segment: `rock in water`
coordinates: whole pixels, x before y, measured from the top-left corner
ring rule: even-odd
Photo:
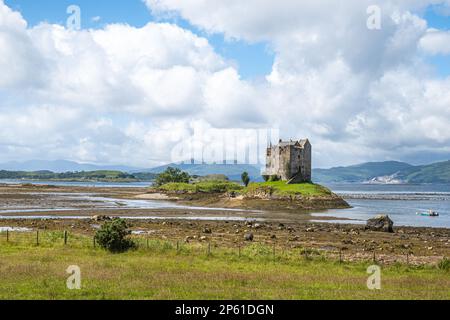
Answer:
[[[368,230],[382,232],[387,232],[392,233],[395,231],[393,230],[394,222],[386,215],[381,215],[367,221],[367,223],[365,229]]]

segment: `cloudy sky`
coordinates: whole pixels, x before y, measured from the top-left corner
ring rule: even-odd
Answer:
[[[401,160],[416,164],[450,159],[450,0],[300,0],[117,0],[113,1],[65,0],[0,0],[0,162],[36,159],[48,160],[63,159],[101,164],[125,164],[144,168],[172,161],[174,148],[201,128],[209,130],[279,129],[281,138],[290,139],[308,137],[313,143],[315,167],[325,167],[379,160]],[[73,15],[66,10],[72,3],[81,9],[80,31],[66,25]],[[368,21],[374,23],[373,5],[380,9],[380,28],[368,28]]]

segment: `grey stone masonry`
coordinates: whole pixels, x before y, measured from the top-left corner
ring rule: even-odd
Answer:
[[[280,180],[290,183],[310,182],[312,178],[312,147],[308,139],[287,142],[280,140],[278,145],[268,147],[267,152],[266,171],[263,175],[271,178],[276,177]]]

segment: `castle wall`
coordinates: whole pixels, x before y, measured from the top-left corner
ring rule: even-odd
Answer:
[[[266,175],[271,176],[277,176],[284,181],[289,181],[296,175],[296,179],[292,182],[296,183],[299,182],[311,181],[312,176],[311,172],[312,168],[312,147],[308,141],[302,148],[295,144],[287,145],[278,145],[274,147],[268,148],[267,152]]]

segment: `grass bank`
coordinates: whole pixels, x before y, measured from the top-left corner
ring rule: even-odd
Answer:
[[[246,187],[246,192],[253,193],[261,191],[275,196],[303,196],[310,197],[331,196],[332,192],[327,188],[320,185],[315,184],[311,183],[291,184],[281,181],[276,181],[278,182],[251,183],[247,189]]]
[[[252,183],[247,187],[242,186],[235,182],[223,181],[203,181],[205,182],[187,183],[169,183],[159,187],[158,190],[166,192],[185,193],[218,193],[235,192],[245,194],[250,194],[259,192],[263,192],[271,195],[280,196],[305,196],[309,197],[322,196],[328,196],[333,195],[331,191],[323,186],[311,183],[291,184],[282,181],[274,182]]]
[[[256,299],[448,299],[450,295],[450,282],[449,271],[431,267],[410,267],[399,265],[382,268],[382,290],[372,291],[367,289],[367,268],[371,263],[340,263],[326,260],[314,255],[309,260],[294,252],[273,254],[271,247],[256,244],[243,248],[240,256],[234,249],[212,248],[211,255],[207,255],[207,244],[187,246],[181,246],[178,253],[173,243],[153,240],[146,247],[120,255],[110,254],[102,250],[86,246],[65,247],[61,243],[36,247],[28,245],[4,244],[0,245],[0,299]],[[82,289],[73,291],[66,288],[66,270],[71,264],[81,267]]]

